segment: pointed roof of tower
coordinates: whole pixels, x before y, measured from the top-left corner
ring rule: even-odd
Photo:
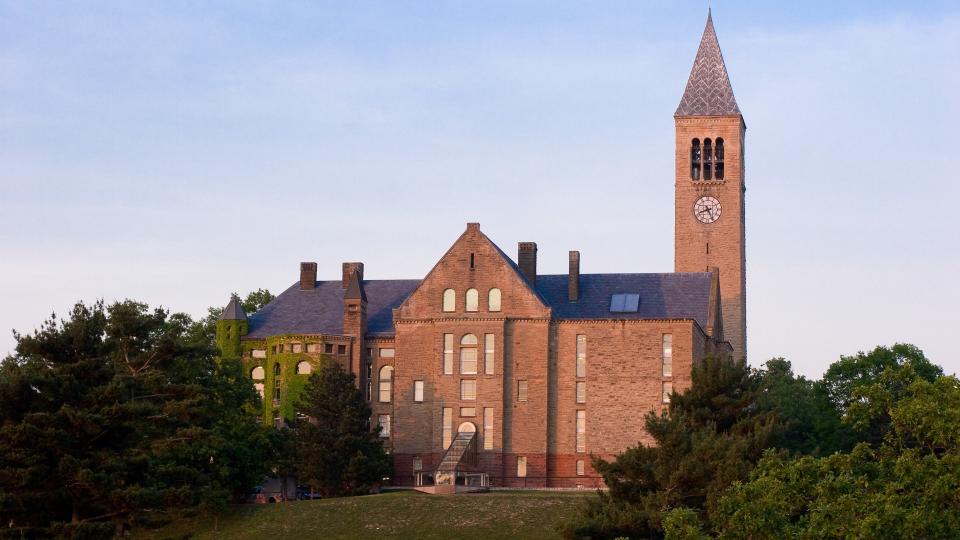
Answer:
[[[737,115],[741,114],[737,105],[713,25],[711,13],[708,9],[708,16],[700,45],[683,96],[674,116],[698,116]]]
[[[359,278],[358,272],[352,272],[347,289],[344,296],[345,299],[359,299],[365,302],[367,301],[365,290]]]
[[[220,316],[220,320],[247,320],[247,316],[237,295],[234,294]]]

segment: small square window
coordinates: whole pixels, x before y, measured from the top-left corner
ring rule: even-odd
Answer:
[[[333,354],[334,350],[334,345],[331,343],[328,343],[324,344],[324,352],[327,354]]]
[[[394,358],[395,356],[395,349],[391,348],[383,348],[379,349],[379,356],[382,358]]]
[[[307,344],[306,349],[307,353],[319,353],[320,349],[319,344],[314,343],[311,343]]]
[[[524,380],[519,380],[517,387],[517,400],[520,402],[527,402],[528,385],[528,381]]]
[[[346,345],[337,345],[337,354],[342,356],[346,354]]]
[[[301,353],[302,351],[302,344],[298,343],[291,344],[292,353]]]
[[[472,407],[461,407],[460,410],[460,417],[476,417],[476,408]]]

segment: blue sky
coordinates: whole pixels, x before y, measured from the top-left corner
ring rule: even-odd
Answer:
[[[299,260],[316,260],[321,278],[336,278],[343,260],[364,260],[368,278],[421,278],[471,220],[511,254],[519,241],[538,241],[542,273],[563,273],[568,249],[581,250],[583,272],[661,272],[673,267],[673,119],[703,28],[707,3],[582,2],[259,2],[0,3],[0,355],[15,346],[9,328],[30,332],[52,311],[64,314],[75,300],[134,298],[199,315],[210,305],[225,304],[229,294],[265,287],[277,293],[296,281]],[[716,28],[747,129],[748,334],[751,363],[784,355],[805,375],[817,376],[840,355],[899,341],[913,342],[951,373],[960,367],[954,344],[960,297],[957,227],[960,203],[955,127],[960,119],[960,8],[953,2],[713,3]]]

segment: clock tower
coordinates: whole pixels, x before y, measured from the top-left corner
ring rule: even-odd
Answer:
[[[675,272],[702,272],[714,267],[719,268],[723,337],[732,344],[734,358],[746,358],[746,328],[744,139],[746,126],[735,99],[715,32],[710,12],[684,94],[675,115]]]

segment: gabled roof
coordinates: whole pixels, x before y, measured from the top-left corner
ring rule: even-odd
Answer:
[[[703,329],[707,328],[709,317],[711,273],[707,272],[691,273],[603,274],[581,274],[580,279],[579,297],[577,302],[568,302],[568,275],[538,275],[536,288],[552,308],[554,319],[694,319]],[[610,312],[610,305],[612,294],[637,293],[641,296],[637,312]]]
[[[249,332],[244,338],[260,339],[275,335],[295,333],[339,335],[343,333],[344,291],[341,280],[331,281],[318,281],[314,289],[302,290],[298,281],[249,318]],[[372,336],[389,336],[394,334],[392,322],[392,310],[400,305],[419,284],[421,280],[364,280],[361,285],[367,299],[367,333]]]
[[[247,316],[237,295],[232,295],[230,300],[220,316],[220,320],[247,320]]]
[[[683,96],[674,116],[700,116],[737,115],[741,114],[736,101],[714,28],[711,14],[708,10],[708,17],[699,48]]]

